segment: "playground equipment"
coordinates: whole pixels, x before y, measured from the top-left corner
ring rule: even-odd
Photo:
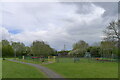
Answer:
[[[51,62],[55,62],[56,60],[56,56],[48,56],[48,61]]]
[[[101,61],[112,62],[117,62],[118,60],[118,59],[106,58],[96,58],[97,61]]]
[[[56,56],[50,56],[46,57],[40,56],[42,57],[34,56],[22,56],[18,58],[20,59],[29,61],[38,62],[56,62]]]

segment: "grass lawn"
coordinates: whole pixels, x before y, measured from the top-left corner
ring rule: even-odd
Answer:
[[[58,73],[67,78],[118,78],[118,63],[114,62],[104,62],[102,63],[103,62],[90,61],[89,63],[87,59],[82,59],[82,60],[76,63],[70,62],[65,62],[67,63],[63,62],[58,63],[46,64],[42,65],[45,66],[49,68]]]
[[[58,62],[50,64],[41,64],[41,62],[39,61],[25,60],[17,59],[24,62],[34,63],[35,64],[40,64],[51,69],[56,72],[67,78],[117,78],[118,76],[118,63],[114,62],[100,62],[93,60],[86,59],[82,58],[78,62],[74,63],[73,58],[59,58],[59,62],[57,59]]]
[[[2,77],[2,58],[0,58],[0,80]]]
[[[13,62],[5,60],[3,60],[2,65],[2,73],[3,71],[2,76],[4,78],[45,78],[44,74],[41,72],[39,72],[41,71],[36,68],[35,67],[24,64]]]

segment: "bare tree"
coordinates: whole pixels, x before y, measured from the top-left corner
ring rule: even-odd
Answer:
[[[120,28],[120,20],[117,21],[114,21],[109,24],[106,28],[106,30],[104,30],[105,37],[104,40],[106,41],[110,41],[116,44],[114,46],[118,47],[118,53],[120,53],[120,30],[119,32]],[[118,55],[119,57],[120,55],[120,54]]]
[[[105,28],[107,29],[103,31],[105,35],[105,36],[104,40],[107,41],[119,41],[120,39],[119,27],[120,28],[119,26],[120,20],[116,22],[114,21],[109,24],[110,25]]]

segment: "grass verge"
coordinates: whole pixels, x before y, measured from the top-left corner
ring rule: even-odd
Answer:
[[[2,65],[2,78],[46,78],[46,76],[38,69],[32,66],[31,66],[24,64],[13,62],[5,60],[3,60]]]

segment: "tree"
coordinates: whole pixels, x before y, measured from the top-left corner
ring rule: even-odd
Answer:
[[[47,56],[53,53],[54,53],[54,51],[49,45],[42,41],[34,41],[32,44],[31,48],[32,50],[33,55],[36,56]]]
[[[87,45],[89,44],[82,40],[78,41],[77,43],[73,44],[73,50],[68,53],[72,55],[76,55],[76,54],[80,56],[84,56],[84,54],[86,51],[89,45]]]
[[[17,42],[12,42],[12,46],[14,50],[14,51],[16,54],[16,56],[21,56],[25,54],[26,50],[25,45],[23,43]]]
[[[25,55],[31,55],[31,47],[26,46],[25,48],[26,52],[25,50]]]
[[[10,45],[9,41],[5,40],[2,40],[2,46]]]
[[[84,42],[86,41],[81,40],[77,42],[78,43],[73,44],[73,50],[80,49],[86,49],[88,47],[88,43]]]
[[[104,40],[107,41],[116,41],[120,40],[119,26],[120,20],[117,22],[114,21],[110,23],[109,24],[103,32],[104,32],[105,36]]]
[[[114,50],[117,50],[118,47],[115,44],[115,43],[111,41],[103,41],[101,42],[100,49],[102,50],[100,51],[102,55],[102,57],[107,57],[107,58],[111,58],[111,56],[112,54],[116,54],[117,55],[117,53],[115,53],[115,51]],[[113,52],[114,51],[114,52]],[[117,52],[117,51],[116,52]]]
[[[2,40],[2,57],[13,57],[14,55],[14,51],[12,47],[9,42],[10,41],[4,40]]]
[[[11,45],[5,45],[7,46],[2,46],[2,57],[13,57],[14,55],[14,51]]]
[[[87,49],[89,50],[92,57],[101,57],[100,51],[100,47],[98,46],[92,46]]]
[[[119,55],[118,53],[120,53],[120,31],[119,32],[120,28],[120,20],[116,21],[114,21],[109,24],[106,28],[107,29],[103,31],[105,35],[104,41],[105,40],[106,41],[110,41],[114,43],[116,44],[114,45],[116,45],[118,49],[114,49],[115,52],[117,52],[118,55],[119,57],[120,55],[120,54]],[[117,51],[116,51],[116,50],[117,50]]]

